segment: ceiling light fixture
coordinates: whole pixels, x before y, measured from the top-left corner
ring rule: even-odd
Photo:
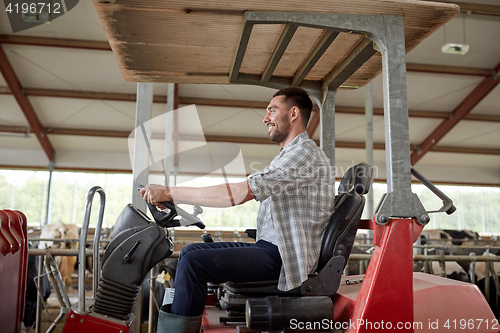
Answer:
[[[32,13],[28,12],[26,13],[22,13],[22,19],[24,22],[35,23],[45,23],[50,22],[50,13],[46,12],[39,12]]]
[[[463,55],[467,53],[469,49],[469,45],[465,44],[446,43],[446,44],[441,47],[441,49],[442,53],[451,54],[458,54]]]
[[[444,43],[445,43],[441,48],[442,53],[449,54],[456,54],[465,55],[469,50],[469,46],[466,42],[465,20],[465,15],[464,13],[463,20],[463,42],[462,44],[458,43],[447,43],[446,38],[446,26],[445,24],[443,28],[444,32]]]

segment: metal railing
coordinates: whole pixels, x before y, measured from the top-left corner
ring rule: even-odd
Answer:
[[[490,246],[460,246],[456,245],[452,246],[446,245],[414,245],[414,249],[424,249],[424,254],[414,254],[413,259],[414,263],[422,263],[423,272],[429,274],[436,275],[432,267],[432,262],[438,262],[441,272],[441,277],[447,277],[446,268],[446,262],[469,262],[469,269],[467,273],[470,283],[476,284],[476,263],[481,262],[485,262],[484,275],[484,295],[489,304],[490,300],[491,280],[492,280],[496,291],[495,295],[498,300],[500,293],[500,282],[498,274],[494,266],[495,261],[500,263],[500,256],[490,256],[490,250],[495,249],[500,249],[500,247]],[[365,274],[368,260],[369,261],[373,255],[368,253],[364,254],[352,253],[349,258],[348,262],[344,271],[345,276],[349,270],[349,263],[355,261],[359,261],[359,274]],[[452,252],[461,249],[467,249],[476,250],[480,249],[485,251],[484,255],[476,255],[473,251],[468,255],[445,254],[445,248]],[[428,254],[429,249],[438,249],[439,254]],[[356,247],[367,248],[373,247],[373,244],[363,244]]]

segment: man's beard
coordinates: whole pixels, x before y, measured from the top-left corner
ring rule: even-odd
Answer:
[[[269,135],[270,140],[274,142],[279,143],[283,142],[288,136],[290,131],[290,123],[287,118],[287,115],[284,115],[281,120],[282,120],[281,124],[280,124],[282,128],[280,129],[277,128],[275,122],[275,128],[273,132]]]

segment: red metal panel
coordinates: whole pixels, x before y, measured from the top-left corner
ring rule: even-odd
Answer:
[[[476,332],[487,333],[498,332],[500,327],[484,297],[476,285],[422,273],[413,273],[413,287],[414,315],[413,324],[415,332],[422,333],[449,332]],[[356,327],[356,323],[353,319],[353,311],[356,304],[356,300],[362,286],[361,284],[346,284],[348,280],[354,281],[363,278],[364,275],[343,277],[338,293],[333,297],[334,305],[334,319],[338,324],[338,328],[348,329],[351,325],[351,331]],[[398,289],[399,285],[395,285],[392,289]],[[385,330],[378,330],[378,332],[385,332]]]
[[[476,285],[453,280],[422,273],[414,273],[414,295],[415,323],[421,323],[422,329],[417,332],[479,332],[484,333],[495,332],[499,333],[500,327],[483,295]]]
[[[7,217],[5,214],[1,214],[1,210],[0,212],[0,255],[5,256],[12,251],[12,247],[11,242],[12,238],[5,228],[2,226],[6,223]]]
[[[400,323],[413,322],[413,291],[412,280],[413,268],[412,229],[414,221],[410,219],[391,219],[387,225],[374,228],[380,243],[375,250],[357,298],[355,307],[350,320],[357,323],[355,329],[348,328],[348,332],[368,332],[394,328]],[[405,332],[413,332],[413,329],[401,329]]]
[[[412,245],[418,238],[423,228],[416,220],[406,219],[391,219],[387,225],[381,226],[373,222],[375,250],[366,275],[343,277],[337,294],[332,297],[334,304],[334,321],[348,332],[383,332],[392,330],[412,332],[498,332],[500,328],[484,297],[476,286],[465,283],[421,273],[413,273]],[[357,282],[363,280],[362,284]]]
[[[9,227],[9,217],[2,211],[0,211],[0,222],[1,234],[2,232],[4,238],[9,245],[8,246],[8,253],[9,253],[13,254],[17,252],[21,246],[21,243],[18,242],[12,233]]]
[[[0,325],[2,332],[11,333],[16,333],[19,329],[19,325],[22,320],[24,309],[24,305],[27,259],[26,236],[21,216],[15,212],[11,211],[0,211],[0,237],[2,245],[2,252],[0,256],[0,295],[2,295],[2,300],[0,303]]]
[[[22,294],[20,308],[20,315],[21,321],[24,317],[24,315],[26,296],[27,274],[28,262],[28,253],[29,249],[28,240],[28,228],[27,223],[28,223],[26,215],[20,211],[14,211],[20,218],[22,228],[23,232],[24,242],[24,254],[22,254],[25,263],[21,265],[23,269],[21,273],[22,278],[21,281],[21,292]]]
[[[123,322],[116,320],[109,320],[90,314],[79,314],[70,309],[63,329],[63,333],[130,333],[134,333],[134,319],[128,322]]]
[[[224,324],[219,321],[220,315],[225,315],[225,311],[218,309],[213,305],[206,305],[204,313],[202,319],[202,332],[207,333],[233,333],[237,332],[236,326],[229,324]]]
[[[18,293],[18,314],[16,323],[20,323],[24,316],[24,312],[25,302],[27,271],[28,249],[27,224],[26,216],[22,213],[18,211],[5,210],[3,211],[9,218],[9,225],[15,238],[21,243],[20,256]]]

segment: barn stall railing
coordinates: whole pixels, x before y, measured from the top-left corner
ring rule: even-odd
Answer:
[[[42,319],[42,312],[44,308],[47,310],[47,305],[43,299],[44,288],[42,278],[47,276],[59,302],[60,312],[57,318],[53,320],[49,318],[52,322],[51,326],[47,329],[46,333],[50,333],[56,329],[71,305],[67,293],[63,288],[68,287],[61,283],[59,268],[54,260],[54,256],[74,256],[78,257],[79,253],[79,249],[45,249],[31,248],[27,251],[29,256],[38,256],[39,260],[37,270],[37,275],[34,279],[38,292],[36,313],[35,326],[35,333],[41,333]],[[85,257],[93,257],[94,255],[93,250],[85,250]],[[100,256],[104,255],[104,250],[101,250],[99,254]],[[64,240],[58,239],[57,241],[66,241]],[[46,271],[44,274],[44,267]]]
[[[446,262],[453,261],[466,261],[470,263],[469,272],[469,278],[472,283],[476,282],[474,273],[477,262],[485,262],[484,276],[488,277],[485,281],[485,297],[489,299],[490,281],[489,276],[497,277],[493,281],[498,296],[500,289],[500,284],[498,280],[498,275],[492,263],[493,262],[500,261],[500,257],[490,257],[474,255],[471,256],[463,255],[458,256],[451,253],[459,249],[482,250],[486,252],[500,250],[500,246],[488,246],[472,245],[462,246],[442,243],[448,241],[445,239],[427,239],[427,241],[436,241],[429,244],[423,245],[414,245],[417,253],[423,250],[424,254],[414,254],[413,262],[422,262],[423,272],[433,274],[432,266],[432,262],[438,262],[441,269],[441,275],[446,275]],[[176,250],[171,258],[177,258],[180,248],[184,245],[200,241],[200,233],[195,231],[185,230],[181,232],[176,232],[175,238]],[[210,233],[216,237],[218,241],[228,241],[237,239],[239,241],[253,241],[240,231],[218,231],[216,230]],[[353,253],[350,257],[350,262],[359,261],[359,274],[365,273],[371,254],[361,254]],[[78,250],[72,249],[50,249],[51,255],[60,256],[78,256]],[[371,240],[367,235],[361,234],[356,238],[361,244],[355,246],[364,249],[368,249],[372,247]],[[42,238],[30,238],[29,241],[41,241],[68,242],[79,241],[76,239]],[[29,249],[29,255],[41,256],[45,259],[46,250],[40,249]],[[495,240],[488,241],[477,239],[467,239],[475,244],[484,243],[491,244],[495,244]],[[442,251],[441,254],[428,254],[429,249],[436,249]],[[99,241],[105,247],[110,240],[102,237]],[[155,305],[154,300],[150,300],[150,315]],[[86,250],[86,256],[92,256],[92,251]],[[93,243],[94,240],[88,238],[87,243]],[[41,315],[41,306],[38,311],[37,315]],[[151,280],[156,278],[154,271]],[[444,251],[446,251],[452,254],[445,254]],[[41,332],[37,328],[36,333]],[[102,255],[105,251],[100,251]],[[152,293],[154,296],[154,289]]]
[[[475,271],[475,264],[481,262],[485,262],[485,296],[488,301],[491,286],[489,283],[490,277],[497,277],[493,279],[497,297],[500,292],[500,284],[498,278],[498,273],[495,269],[492,263],[496,262],[500,262],[500,257],[483,255],[479,256],[474,254],[468,255],[448,255],[443,252],[440,254],[418,254],[413,256],[414,262],[423,262],[424,273],[433,274],[431,262],[439,262],[442,274],[446,272],[446,262],[451,262],[462,261],[470,263],[470,270],[469,275]],[[48,250],[38,249],[29,249],[29,255],[40,256],[44,262],[47,252],[54,256],[78,256],[78,250],[72,249],[52,249]],[[371,259],[371,254],[363,254],[353,253],[350,256],[346,269],[347,272],[351,263],[356,261],[361,262],[366,262]],[[154,307],[157,306],[154,302],[154,288],[151,288],[151,296],[149,307],[150,314],[154,311]],[[39,323],[41,323],[40,319],[42,307],[40,305],[37,315],[37,325],[35,331],[37,333],[41,332]],[[445,249],[471,248],[470,246],[463,247],[459,246],[432,246],[428,248],[435,248],[439,247]],[[360,265],[358,274],[364,274],[366,269],[367,265]],[[156,267],[150,279],[152,281],[156,279],[158,270]],[[90,250],[86,250],[86,257],[92,257],[94,253]],[[43,262],[39,267],[39,276],[43,275]],[[180,252],[176,250],[170,258],[177,258]],[[427,245],[421,246],[416,245],[415,248],[426,249]],[[356,246],[357,247],[369,247],[370,243]],[[472,246],[472,248],[481,249],[489,250],[488,248]],[[105,251],[101,250],[99,254],[103,255]],[[178,243],[186,243],[183,240]],[[471,283],[475,282],[472,278]],[[41,288],[41,282],[39,288]]]
[[[413,259],[414,263],[422,263],[423,272],[429,274],[436,275],[432,267],[432,262],[438,262],[441,272],[440,276],[447,277],[446,268],[446,262],[469,262],[469,268],[468,272],[469,282],[475,284],[476,282],[476,274],[479,276],[480,271],[476,271],[476,263],[484,262],[484,269],[481,276],[484,276],[484,295],[489,304],[490,300],[491,280],[494,284],[496,299],[500,297],[500,287],[499,272],[495,270],[494,263],[500,261],[500,256],[489,256],[489,249],[482,247],[486,250],[484,255],[477,255],[472,252],[468,255],[460,255],[446,254],[441,250],[439,254],[414,254]],[[368,253],[364,254],[352,253],[349,258],[348,262],[344,271],[344,275],[348,276],[350,267],[353,262],[359,262],[358,270],[358,274],[365,274],[367,265],[366,263],[371,259],[371,254]],[[425,246],[415,246],[415,248],[425,248]],[[457,248],[471,248],[469,246],[465,247],[454,247]],[[476,246],[476,249],[481,248]]]

